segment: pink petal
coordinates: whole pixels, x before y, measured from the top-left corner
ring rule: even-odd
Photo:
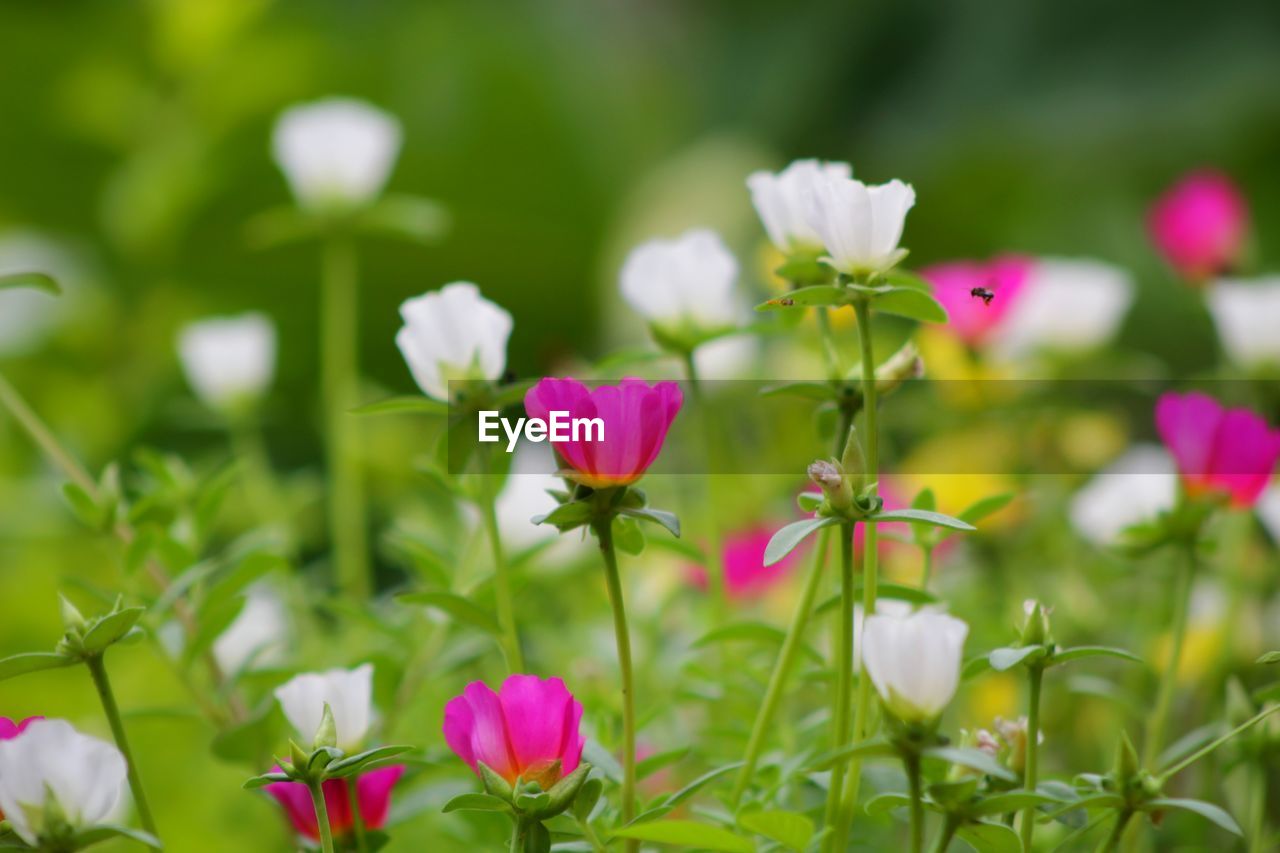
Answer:
[[[1263,418],[1247,409],[1233,409],[1227,411],[1222,418],[1211,461],[1211,484],[1229,494],[1235,507],[1252,507],[1268,483],[1280,452],[1280,433],[1273,433]]]
[[[1157,432],[1174,457],[1179,471],[1191,485],[1203,486],[1208,476],[1219,429],[1224,413],[1222,408],[1216,401],[1204,394],[1193,392],[1185,395],[1167,393],[1161,396],[1156,405],[1155,416]]]
[[[965,341],[974,345],[982,343],[1008,312],[1028,280],[1034,261],[1024,256],[1008,255],[998,257],[987,263],[959,261],[935,265],[921,271],[921,275],[933,285],[933,294],[947,310],[949,317],[948,328]],[[971,293],[974,288],[984,288],[994,293],[995,297],[989,305]]]
[[[565,763],[565,748],[574,732],[570,730],[572,706],[576,703],[560,678],[539,679],[536,675],[510,675],[501,686],[500,698],[506,722],[508,735],[517,766],[522,770],[538,763],[562,760],[562,773],[569,773],[577,764],[576,756],[571,767]]]
[[[370,829],[379,829],[384,825],[389,811],[392,789],[407,769],[405,765],[392,765],[362,774],[357,780],[357,797],[360,814],[366,827]]]
[[[35,721],[45,719],[40,716],[32,716],[19,721],[15,721],[9,718],[0,717],[0,740],[6,740],[14,737],[23,732],[28,725]]]
[[[502,708],[497,694],[482,682],[476,681],[467,685],[462,695],[449,701],[445,707],[444,732],[446,741],[452,750],[478,773],[478,762],[482,762],[503,777],[513,781],[518,774],[508,742]]]
[[[1183,276],[1198,281],[1229,270],[1235,265],[1243,248],[1249,219],[1247,204],[1237,187],[1223,174],[1207,170],[1190,174],[1159,198],[1152,208],[1148,218],[1148,229],[1153,242],[1169,264]]]

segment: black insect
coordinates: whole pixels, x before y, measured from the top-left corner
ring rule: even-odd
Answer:
[[[973,287],[970,292],[971,297],[981,298],[985,305],[990,305],[995,296],[994,292],[988,289],[981,287]]]

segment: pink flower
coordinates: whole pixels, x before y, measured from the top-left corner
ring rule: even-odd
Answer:
[[[1017,255],[1003,255],[986,262],[956,261],[934,265],[921,271],[921,275],[933,285],[934,295],[948,311],[949,319],[948,327],[965,342],[975,346],[984,343],[1010,309],[1029,278],[1034,262],[1031,258]],[[994,293],[994,298],[988,303],[972,293],[977,287]]]
[[[446,703],[443,729],[446,741],[452,750],[478,774],[480,762],[512,784],[520,777],[525,781],[537,781],[545,791],[578,767],[584,743],[579,730],[583,709],[559,678],[542,679],[533,675],[515,674],[507,677],[498,693],[479,680],[468,684],[463,693]]]
[[[568,418],[599,418],[603,423],[603,441],[585,440],[600,437],[590,428],[579,433],[580,440],[556,441],[552,445],[567,465],[576,471],[581,482],[593,489],[627,485],[639,479],[659,454],[669,428],[683,402],[681,390],[675,382],[659,382],[652,386],[640,379],[626,378],[616,385],[600,385],[593,390],[574,379],[545,378],[526,393],[525,406],[529,417],[550,420],[550,412],[566,412]]]
[[[768,567],[762,566],[765,550],[775,530],[761,525],[726,536],[722,550],[725,577],[725,591],[730,599],[740,601],[760,598],[789,574],[802,549],[797,549],[776,564]],[[706,589],[708,582],[706,569],[704,565],[690,564],[687,570],[691,582],[700,589]]]
[[[17,721],[4,717],[0,717],[0,741],[12,739],[23,732],[29,724],[45,718],[38,716],[34,716]],[[4,820],[4,812],[0,809],[0,820]]]
[[[1193,497],[1206,494],[1227,494],[1235,507],[1248,507],[1254,504],[1265,487],[1280,456],[1280,431],[1272,431],[1262,417],[1246,409],[1224,409],[1217,401],[1202,393],[1165,393],[1156,404],[1155,420],[1158,433],[1173,455],[1188,494]]]
[[[359,813],[367,830],[383,827],[388,814],[392,789],[407,768],[403,765],[393,765],[364,773],[357,778],[356,791]],[[265,786],[265,790],[280,803],[297,832],[311,840],[319,840],[318,822],[307,786],[296,782],[278,782]],[[354,823],[347,779],[330,779],[322,785],[331,828],[335,836],[342,836],[352,831]]]
[[[1228,177],[1215,171],[1205,170],[1188,174],[1154,203],[1148,217],[1148,229],[1152,240],[1167,262],[1181,275],[1193,282],[1201,282],[1214,276],[1231,270],[1238,260],[1243,247],[1249,218],[1247,205],[1241,193]]]

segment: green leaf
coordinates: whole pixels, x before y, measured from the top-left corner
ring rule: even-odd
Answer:
[[[357,228],[364,232],[403,238],[416,243],[429,245],[439,240],[449,230],[450,218],[448,211],[439,203],[432,199],[406,194],[388,194],[360,212],[355,221]]]
[[[671,808],[691,797],[706,784],[742,766],[743,762],[739,761],[715,769],[701,775],[674,794],[662,801],[661,806]]]
[[[838,387],[830,382],[810,381],[794,381],[774,384],[762,388],[759,393],[761,397],[773,397],[784,396],[801,398],[817,402],[824,402],[837,399],[839,395]]]
[[[86,526],[95,531],[100,531],[106,526],[106,519],[104,509],[98,505],[84,488],[74,482],[67,482],[62,485],[63,496],[79,520]]]
[[[948,315],[944,307],[929,293],[912,287],[891,287],[872,298],[872,309],[880,313],[900,316],[926,323],[947,323]]]
[[[132,828],[113,825],[99,825],[76,834],[73,841],[74,849],[81,849],[102,842],[114,839],[121,838],[132,840],[154,850],[162,850],[162,843],[149,833]]]
[[[783,559],[801,543],[808,536],[821,528],[840,523],[839,519],[832,517],[820,517],[794,522],[785,526],[775,533],[766,547],[763,564],[766,567],[774,565]]]
[[[680,847],[732,853],[754,853],[755,847],[753,843],[723,828],[685,820],[672,820],[645,823],[624,827],[614,831],[611,837],[635,839]]]
[[[58,295],[61,291],[55,280],[47,274],[36,272],[19,272],[0,275],[0,290],[18,288],[36,289],[51,294]]]
[[[442,808],[442,812],[447,813],[458,811],[512,812],[512,806],[498,797],[482,793],[465,793],[456,796],[449,800]]]
[[[34,672],[71,666],[77,662],[74,658],[55,653],[41,652],[14,655],[0,660],[0,681]]]
[[[586,780],[580,789],[573,805],[574,815],[581,821],[586,822],[594,810],[603,790],[603,782],[597,778]]]
[[[796,502],[801,511],[808,513],[816,512],[821,506],[826,498],[820,493],[804,491],[797,495]]]
[[[1243,832],[1233,817],[1221,807],[1208,802],[1190,799],[1162,798],[1149,801],[1145,804],[1145,810],[1176,809],[1193,812],[1207,819],[1221,828],[1243,838]]]
[[[873,797],[866,803],[864,808],[868,815],[875,816],[881,816],[901,807],[910,807],[912,800],[908,795],[898,792],[886,792]]]
[[[1015,498],[1015,493],[1004,493],[983,498],[966,507],[958,516],[963,521],[973,524],[994,514],[1009,504]]]
[[[1093,646],[1085,646],[1057,651],[1049,658],[1047,665],[1052,666],[1090,657],[1108,657],[1140,663],[1144,662],[1141,658],[1123,649],[1111,647]]]
[[[409,395],[393,397],[361,405],[351,410],[350,414],[363,415],[375,415],[413,413],[433,415],[449,415],[450,407],[448,403],[428,397],[419,395]]]
[[[804,851],[812,838],[815,828],[812,820],[804,815],[793,812],[778,810],[742,813],[738,817],[738,824],[745,830],[761,835],[794,851]]]
[[[399,595],[397,599],[406,604],[421,605],[444,612],[456,621],[479,629],[496,636],[501,634],[501,630],[495,619],[486,611],[467,599],[455,594],[441,591],[426,591]]]
[[[385,766],[393,759],[412,751],[414,747],[407,745],[388,745],[369,750],[337,760],[326,767],[326,777],[331,778],[341,778]]]
[[[1258,664],[1267,665],[1280,663],[1280,650],[1276,651],[1271,651],[1264,654],[1259,657],[1256,662]]]
[[[910,508],[883,511],[872,516],[867,520],[882,522],[901,521],[916,524],[924,524],[964,531],[973,531],[977,529],[972,525],[960,519],[940,513],[924,510]]]
[[[550,512],[531,517],[531,523],[536,525],[545,524],[553,525],[563,532],[585,524],[592,518],[594,511],[590,502],[586,501],[574,501],[562,504]]]
[[[648,508],[623,508],[618,511],[622,515],[647,521],[660,525],[678,539],[681,535],[681,527],[678,517],[673,513],[666,511]]]
[[[292,781],[292,778],[287,774],[283,772],[272,772],[252,777],[242,784],[242,788],[248,790],[258,789],[274,783]]]
[[[865,758],[872,757],[888,757],[897,755],[897,749],[882,737],[875,737],[844,747],[828,751],[819,755],[805,769],[806,773],[827,770],[840,763],[855,757]]]
[[[785,639],[787,633],[775,626],[759,622],[737,622],[714,629],[692,643],[692,648],[700,648],[717,643],[730,642],[752,642],[780,646]],[[801,645],[802,650],[816,660],[821,661],[821,656],[807,645]]]
[[[667,751],[651,755],[637,763],[635,771],[637,780],[643,779],[683,759],[690,753],[690,749],[686,747]]]
[[[88,653],[99,653],[125,636],[134,626],[145,611],[144,607],[134,607],[114,611],[91,621],[91,626],[83,637],[82,646]]]
[[[836,306],[848,304],[852,294],[845,288],[832,285],[815,285],[794,290],[784,295],[767,301],[756,306],[755,311],[770,311],[783,310],[794,307],[825,306]]]
[[[979,802],[967,808],[967,813],[973,816],[985,816],[1011,813],[1023,810],[1029,807],[1045,804],[1059,804],[1060,800],[1041,793],[1028,791],[1013,791],[986,797]]]
[[[975,748],[944,747],[929,747],[922,753],[927,757],[938,759],[974,770],[1010,782],[1018,782],[1017,776],[998,762],[987,753]]]
[[[963,825],[956,834],[980,853],[1021,853],[1021,842],[1019,836],[1010,828],[1001,824],[982,822],[977,822]]]
[[[1048,655],[1048,649],[1041,645],[1029,645],[1021,647],[1006,647],[998,648],[989,653],[987,659],[992,669],[1002,672],[1010,669],[1024,662],[1033,662]]]
[[[620,517],[613,524],[614,543],[620,552],[633,556],[638,556],[643,552],[645,545],[645,536],[638,523],[631,519]]]

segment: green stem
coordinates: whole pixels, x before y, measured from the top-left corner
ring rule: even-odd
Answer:
[[[360,811],[358,791],[358,776],[348,776],[345,781],[347,786],[349,807],[352,820],[352,827],[357,853],[368,853],[368,847],[364,817]]]
[[[1143,764],[1148,767],[1153,766],[1163,746],[1164,735],[1177,683],[1177,673],[1185,640],[1192,583],[1196,568],[1195,543],[1187,545],[1186,558],[1179,570],[1173,603],[1174,609],[1170,657],[1162,677],[1155,705],[1148,720],[1143,755]]]
[[[835,749],[841,749],[851,744],[852,726],[850,717],[852,691],[854,603],[853,539],[855,526],[853,522],[845,522],[840,526],[841,548],[841,584],[839,628],[836,663],[837,675],[833,714],[834,728],[833,744]],[[826,824],[834,830],[839,812],[846,762],[840,761],[832,768],[826,807]]]
[[[494,568],[498,622],[504,639],[504,652],[509,672],[520,673],[525,670],[514,611],[510,570],[505,558],[496,511],[496,494],[488,466],[486,452],[480,455],[482,468],[481,474],[483,496],[481,502]]]
[[[933,550],[931,547],[922,549],[923,561],[922,574],[920,586],[922,591],[927,591],[931,578],[933,566]]]
[[[904,756],[904,763],[909,783],[911,802],[911,850],[915,853],[921,853],[923,845],[924,817],[920,757],[913,753]]]
[[[715,493],[715,466],[713,465],[707,481],[707,494],[703,512],[708,540],[707,578],[712,604],[713,625],[723,623],[727,608],[727,600],[723,554],[723,540],[715,509],[721,505]],[[697,370],[693,352],[688,350],[682,356],[686,377],[697,407],[699,420],[704,433],[706,459],[713,460],[719,456],[722,440],[715,432],[709,409],[706,404],[700,377]]]
[[[1267,819],[1267,772],[1265,767],[1260,763],[1252,769],[1252,786],[1250,810],[1249,853],[1263,853],[1265,847]]]
[[[342,592],[358,599],[366,598],[371,587],[368,567],[364,487],[362,478],[360,438],[357,421],[348,413],[358,402],[358,370],[357,366],[358,314],[356,257],[353,245],[347,239],[333,238],[325,245],[322,264],[321,357],[327,461],[329,470],[328,497],[329,524],[332,536],[335,579]]]
[[[635,798],[636,728],[631,647],[624,602],[623,592],[611,530],[612,518],[595,521],[592,526],[598,538],[605,569],[606,582],[613,615],[623,702],[623,778],[621,794],[621,812],[623,825],[634,819],[636,807]],[[627,839],[624,849],[630,852],[639,850],[639,840]]]
[[[829,531],[823,531],[814,556],[814,562],[795,610],[769,681],[763,701],[752,728],[742,766],[731,795],[730,806],[736,810],[755,772],[761,750],[768,734],[803,644],[803,638],[821,581],[829,544]]]
[[[1029,792],[1035,792],[1038,779],[1038,755],[1040,704],[1043,673],[1043,668],[1033,663],[1029,668],[1029,686],[1027,738],[1024,780],[1024,789]],[[1032,845],[1036,814],[1036,807],[1032,805],[1025,809],[1022,816],[1021,835],[1023,850],[1028,852],[1032,850]]]
[[[510,853],[519,853],[521,846],[521,823],[518,819],[513,821],[513,828],[508,847]]]
[[[1126,810],[1118,813],[1116,823],[1108,837],[1101,848],[1101,853],[1109,853],[1117,848],[1123,838],[1125,830],[1132,815],[1132,812]]]
[[[869,300],[864,298],[855,301],[861,354],[861,366],[865,428],[866,482],[873,484],[878,482],[878,406],[873,346],[871,334],[871,312]],[[878,581],[878,532],[876,523],[868,522],[864,524],[863,561],[863,622],[875,613]],[[835,828],[833,850],[842,850],[856,809],[860,788],[862,759],[859,755],[850,762],[839,818]],[[866,739],[871,711],[871,680],[864,674],[859,678],[853,730],[854,742]]]
[[[334,853],[335,850],[328,811],[321,783],[316,781],[309,781],[307,786],[310,793],[317,820],[317,823],[321,846],[323,853]]]
[[[65,450],[57,438],[11,384],[0,373],[0,405],[6,408],[44,454],[68,478],[96,500],[98,488],[92,477],[69,452]]]
[[[843,379],[843,366],[838,346],[836,342],[830,320],[829,309],[825,307],[819,307],[816,313],[817,320],[828,366],[830,379],[837,381]]]
[[[945,853],[959,827],[959,821],[950,815],[948,815],[940,832],[931,849],[931,853]]]
[[[142,826],[151,835],[159,837],[154,820],[127,737],[105,666],[102,655],[98,654],[85,658],[85,663],[89,671],[111,730],[116,745],[126,761],[127,767],[127,778]]]
[[[1264,709],[1229,732],[1217,738],[1176,763],[1160,773],[1157,780],[1162,787],[1170,778],[1230,740],[1277,711],[1280,711],[1280,705],[1276,705]]]

